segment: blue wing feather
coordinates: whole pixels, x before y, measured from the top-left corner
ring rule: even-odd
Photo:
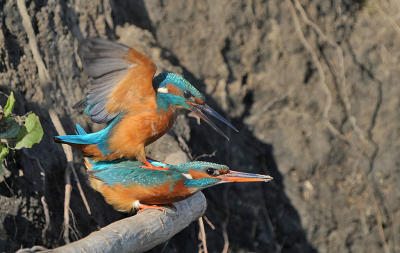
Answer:
[[[124,59],[126,53],[129,49],[129,47],[99,38],[88,38],[81,46],[79,53],[84,68],[90,77],[88,80],[88,93],[85,99],[79,102],[73,108],[81,108],[86,104],[85,114],[90,115],[93,122],[98,123],[102,123],[109,122],[119,114],[108,114],[105,107],[108,101],[108,96],[126,75],[130,66]]]
[[[157,186],[162,185],[168,182],[174,182],[184,178],[181,174],[175,171],[164,171],[144,169],[140,167],[144,165],[144,164],[138,161],[124,160],[126,161],[118,162],[112,161],[107,163],[101,162],[96,162],[92,168],[92,171],[88,171],[89,175],[93,176],[107,184],[109,186],[113,186],[118,183],[125,187],[131,186],[133,184],[137,184],[146,187]]]

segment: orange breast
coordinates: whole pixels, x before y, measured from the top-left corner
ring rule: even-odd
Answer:
[[[107,112],[111,114],[121,111],[140,107],[144,105],[148,107],[156,107],[156,95],[152,83],[156,68],[155,64],[148,58],[139,52],[133,49],[129,49],[126,56],[125,61],[131,64],[133,64],[125,78],[121,81],[109,96],[108,95],[109,100],[106,105]]]
[[[158,139],[172,127],[176,118],[176,108],[170,107],[168,111],[159,114],[156,109],[150,109],[140,113],[134,112],[130,112],[124,116],[119,124],[114,129],[109,140],[109,151],[117,153],[121,156],[132,159],[137,157],[140,160],[145,158],[145,154],[144,147]]]
[[[93,188],[101,193],[104,197],[107,203],[113,206],[118,210],[128,212],[132,211],[134,203],[137,201],[144,204],[170,204],[187,198],[191,196],[195,193],[193,189],[187,188],[183,185],[183,180],[177,182],[175,186],[171,189],[170,184],[172,182],[156,187],[142,187],[137,184],[133,184],[129,187],[125,187],[119,184],[112,187],[107,186],[106,184],[99,180],[94,178],[89,178]]]

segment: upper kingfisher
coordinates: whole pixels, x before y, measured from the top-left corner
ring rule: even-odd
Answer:
[[[144,164],[142,162],[123,159],[112,161],[101,161],[95,162],[89,158],[85,158],[85,163],[92,187],[103,195],[107,203],[111,205],[117,210],[126,212],[130,212],[136,210],[142,211],[148,208],[158,209],[164,211],[164,208],[157,205],[168,205],[173,207],[173,203],[179,201],[186,199],[202,189],[223,183],[234,182],[253,182],[262,181],[266,182],[272,179],[270,176],[239,172],[230,170],[227,166],[206,162],[190,162],[178,165],[171,165],[149,160],[154,166],[161,167],[168,167],[168,170],[150,170],[142,168]]]
[[[85,156],[89,156],[94,161],[108,160],[109,161],[121,158],[136,159],[145,164],[147,168],[159,169],[146,160],[145,147],[164,135],[173,125],[179,109],[188,109],[192,111],[209,124],[219,133],[226,137],[223,132],[212,123],[201,111],[205,111],[223,122],[236,131],[238,130],[205,103],[205,97],[187,81],[183,78],[173,73],[161,73],[153,79],[156,71],[156,67],[153,61],[134,49],[123,45],[98,38],[88,38],[81,46],[78,52],[82,61],[84,69],[90,77],[88,81],[87,97],[76,104],[73,108],[85,108],[85,113],[91,116],[91,120],[96,123],[110,122],[106,128],[98,132],[85,135],[68,135],[55,137],[56,141],[68,144],[81,150]]]

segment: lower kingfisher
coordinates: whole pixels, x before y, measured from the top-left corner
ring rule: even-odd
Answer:
[[[134,210],[142,211],[148,208],[158,209],[164,211],[164,208],[157,205],[168,205],[173,207],[173,203],[188,198],[202,189],[223,183],[234,182],[253,182],[262,181],[266,182],[272,179],[270,176],[239,172],[230,170],[227,166],[206,162],[190,162],[178,165],[171,165],[149,160],[154,166],[161,167],[168,167],[168,170],[153,170],[143,169],[144,163],[137,161],[123,159],[112,161],[103,161],[95,162],[89,158],[85,158],[85,163],[92,187],[103,195],[107,203],[111,205],[117,210],[125,212],[130,212]]]
[[[136,159],[145,164],[148,168],[159,169],[146,160],[145,151],[145,146],[150,144],[162,136],[173,126],[179,109],[187,109],[192,111],[209,124],[219,133],[226,137],[223,132],[201,112],[204,111],[215,117],[237,131],[230,123],[207,105],[204,96],[187,81],[183,78],[173,73],[161,73],[153,79],[156,69],[155,63],[136,50],[123,45],[98,38],[88,38],[81,46],[78,52],[82,61],[83,67],[89,76],[87,94],[86,98],[75,105],[75,109],[85,108],[85,113],[91,116],[91,120],[96,123],[110,122],[105,129],[92,134],[59,136],[55,137],[56,141],[70,145],[81,150],[85,156],[91,157],[94,161],[114,160],[119,158]]]

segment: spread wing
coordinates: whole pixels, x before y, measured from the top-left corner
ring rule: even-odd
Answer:
[[[122,111],[139,110],[143,110],[147,107],[156,106],[156,95],[152,83],[156,68],[155,64],[148,58],[139,52],[126,46],[99,38],[88,38],[83,43],[78,52],[81,58],[84,69],[89,76],[87,88],[87,95],[85,99],[77,103],[73,108],[86,108],[85,113],[91,116],[92,121],[96,123],[102,123],[110,121]]]

